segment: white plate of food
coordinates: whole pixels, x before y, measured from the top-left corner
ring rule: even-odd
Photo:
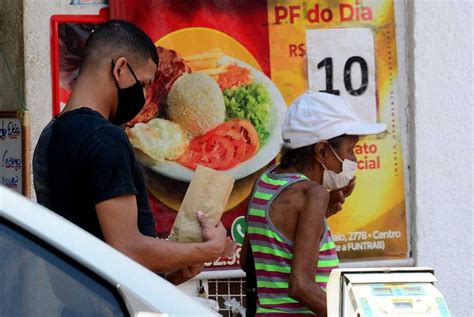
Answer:
[[[219,58],[210,65],[198,60],[198,67],[189,74],[185,74],[177,79],[168,95],[168,115],[166,119],[154,119],[145,124],[136,125],[127,132],[139,160],[146,166],[157,173],[173,179],[187,182],[191,180],[196,166],[201,165],[224,171],[236,179],[241,179],[259,170],[273,160],[279,152],[281,145],[281,128],[286,110],[286,104],[280,92],[273,82],[265,74],[244,62],[219,53]],[[229,89],[223,87],[239,81],[240,75],[233,76],[231,72],[245,72],[249,75],[246,82]],[[195,104],[192,112],[182,110],[183,94],[186,94],[186,102]],[[148,149],[152,147],[161,150],[166,148],[168,154],[164,156]],[[230,67],[235,67],[225,76],[218,76]],[[234,137],[236,131],[240,131],[246,138]],[[212,84],[204,76],[211,78],[219,85]],[[222,113],[222,100],[224,100],[224,117]],[[196,55],[200,59],[206,53]],[[200,106],[199,112],[193,110]],[[192,66],[193,58],[190,62]]]

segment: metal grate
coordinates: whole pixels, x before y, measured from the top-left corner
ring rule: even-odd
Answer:
[[[234,298],[244,307],[246,307],[245,290],[245,279],[236,278],[234,279],[230,279],[208,280],[208,290],[209,298],[218,302],[220,308],[219,313],[226,317],[232,317],[232,313],[230,308],[228,308],[224,305],[224,301],[228,298]]]

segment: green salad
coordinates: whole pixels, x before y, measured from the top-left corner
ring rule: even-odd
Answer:
[[[272,102],[268,91],[262,83],[253,83],[252,84],[244,85],[239,87],[226,89],[223,91],[226,109],[226,120],[235,119],[245,119],[250,121],[256,129],[259,136],[260,145],[265,144],[268,139],[270,134],[268,128],[269,121]]]

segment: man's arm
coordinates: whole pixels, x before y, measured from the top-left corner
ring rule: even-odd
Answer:
[[[304,200],[303,208],[299,211],[294,244],[294,251],[290,276],[289,279],[289,295],[320,316],[326,316],[327,312],[326,294],[320,286],[315,281],[315,276],[319,254],[319,246],[323,230],[324,217],[326,213],[329,199],[329,195],[325,189],[318,185],[312,184],[303,190],[302,197]]]
[[[217,227],[213,227],[204,217],[198,218],[203,228],[203,237],[205,242],[201,243],[180,243],[163,240],[142,235],[139,231],[137,225],[137,204],[135,195],[130,194],[116,197],[97,204],[96,209],[100,225],[106,242],[128,256],[151,270],[158,272],[168,272],[213,261],[219,257],[224,251],[226,240],[226,231],[221,222]]]

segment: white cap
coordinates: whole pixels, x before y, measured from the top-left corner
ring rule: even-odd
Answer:
[[[319,92],[306,91],[303,95],[299,96],[288,108],[282,128],[282,136],[285,147],[293,149],[302,147],[343,135],[368,135],[381,133],[386,130],[386,124],[363,122],[359,117],[350,104],[342,97],[331,94]]]

